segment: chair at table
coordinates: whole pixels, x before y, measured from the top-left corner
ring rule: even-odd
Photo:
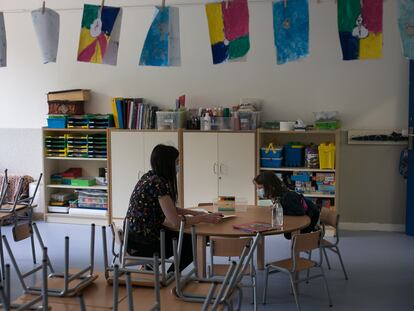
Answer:
[[[126,247],[128,239],[128,230],[122,230],[113,223],[110,225],[112,234],[112,247],[111,251],[113,257],[111,265],[109,264],[106,239],[106,227],[102,227],[102,236],[104,257],[105,275],[108,281],[112,283],[113,275],[113,271],[115,264],[119,265],[120,276],[122,277],[125,269],[129,269],[133,277],[132,277],[131,281],[133,285],[150,286],[154,286],[154,266],[150,270],[134,268],[131,267],[143,266],[141,267],[152,266],[152,257],[149,257],[151,262],[143,265],[142,262],[149,259],[146,257],[131,256],[128,252]],[[173,259],[166,258],[165,251],[165,231],[161,229],[160,238],[160,254],[159,259],[161,271],[160,276],[160,283],[162,287],[167,286],[173,282],[174,278],[174,272],[167,272],[166,265],[169,264],[173,264]],[[127,218],[125,221],[125,228],[129,228],[129,222]],[[121,282],[125,282],[125,280],[121,278]],[[118,249],[116,250],[116,245],[118,245]]]
[[[47,311],[49,310],[48,299],[48,261],[47,250],[46,246],[43,250],[43,255],[41,268],[42,272],[42,279],[41,292],[39,296],[36,296],[32,299],[28,301],[22,301],[14,303],[11,302],[10,279],[10,266],[8,263],[5,267],[5,278],[4,283],[0,283],[0,296],[2,300],[2,303],[0,303],[0,308],[6,311],[13,310],[28,310]]]
[[[125,282],[127,291],[128,311],[134,311],[134,304],[132,282],[131,273],[137,272],[129,268],[120,268],[116,263],[113,268],[113,281],[112,279],[113,287],[113,311],[117,311],[119,302],[118,296],[119,286],[120,282],[124,281],[120,277],[125,274]],[[160,311],[161,307],[160,293],[161,283],[160,277],[159,268],[154,268],[154,286],[155,300],[154,305],[149,309],[152,311]],[[153,258],[145,258],[135,259],[135,262],[145,265],[150,264],[154,267],[159,267],[160,261],[158,255],[155,253]]]
[[[95,225],[91,224],[90,247],[90,260],[89,265],[79,271],[73,273],[69,271],[70,262],[69,261],[69,237],[65,236],[64,251],[64,269],[62,273],[56,273],[48,256],[46,254],[47,263],[50,273],[48,276],[49,285],[53,284],[47,291],[48,296],[53,297],[72,297],[76,296],[79,300],[80,310],[82,311],[86,310],[83,297],[83,290],[94,282],[98,276],[94,272],[94,259],[95,237]],[[39,295],[42,291],[41,287],[37,286],[31,286],[26,283],[26,279],[32,276],[43,267],[40,265],[36,266],[32,269],[24,273],[20,269],[6,236],[3,234],[2,239],[18,278],[25,294]],[[36,223],[30,225],[26,223],[26,230],[20,229],[18,236],[20,241],[29,237],[31,233],[31,229],[34,229],[34,233],[41,248],[45,247]]]
[[[329,250],[333,252],[338,255],[343,272],[346,280],[348,280],[348,276],[346,271],[338,245],[339,243],[339,221],[340,215],[335,211],[331,210],[327,208],[323,208],[321,212],[320,218],[320,222],[322,226],[323,233],[325,233],[325,225],[332,226],[336,232],[335,236],[335,240],[332,242],[324,238],[322,239],[321,244],[322,250],[326,260],[329,269],[331,269],[330,263],[327,254],[326,250]],[[322,235],[325,236],[325,234]]]
[[[208,267],[208,277],[220,276],[224,277],[228,269],[230,264],[218,264],[214,263],[214,257],[226,257],[231,259],[233,257],[240,257],[243,251],[246,246],[250,246],[253,242],[253,238],[236,238],[214,237],[210,237],[210,264]],[[252,301],[254,305],[254,310],[257,310],[257,300],[256,275],[256,271],[252,257],[250,260],[250,263],[246,270],[243,272],[243,276],[249,276],[251,280],[252,294]]]
[[[263,303],[266,304],[268,281],[269,274],[281,272],[286,274],[289,276],[296,305],[299,311],[300,307],[297,295],[297,287],[299,283],[315,278],[322,277],[326,287],[330,308],[332,305],[331,297],[322,266],[321,231],[315,231],[315,232],[293,235],[291,247],[291,258],[268,263],[265,270],[265,280],[263,296]],[[300,256],[301,253],[304,253],[319,249],[320,256],[318,262]],[[298,274],[302,271],[309,270],[313,268],[319,268],[320,272],[319,274],[309,276],[309,278],[300,279]]]
[[[233,310],[233,299],[238,292],[238,309],[240,308],[242,299],[242,290],[240,286],[244,273],[249,267],[255,250],[260,237],[259,233],[256,235],[251,244],[245,245],[241,254],[238,262],[232,262],[224,276],[214,276],[206,278],[197,277],[197,251],[195,225],[191,229],[192,238],[193,260],[193,266],[192,270],[182,277],[180,269],[175,269],[175,279],[176,285],[173,291],[178,298],[188,302],[204,302],[203,310],[207,310],[212,303],[212,310],[216,310],[219,306],[225,305],[228,309]],[[173,241],[174,263],[178,268],[181,256],[181,247],[175,238]],[[181,222],[179,237],[184,234],[184,222]]]

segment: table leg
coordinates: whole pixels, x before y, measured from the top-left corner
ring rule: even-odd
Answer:
[[[203,236],[197,235],[197,265],[198,277],[206,277],[206,236]]]
[[[260,236],[259,239],[257,246],[257,269],[260,270],[264,270],[265,264],[265,240],[263,236]]]

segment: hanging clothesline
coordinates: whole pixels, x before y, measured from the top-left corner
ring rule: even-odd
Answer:
[[[174,2],[166,1],[166,4],[178,7],[204,6],[204,4],[218,2],[216,1],[192,2]],[[151,8],[157,5],[157,3],[148,3],[144,4],[124,5],[113,4],[114,6],[119,7],[124,9],[133,8]],[[36,8],[30,9],[1,10],[0,11],[6,14],[12,14],[29,13],[33,10],[39,8],[37,7]],[[57,8],[49,7],[57,12],[72,11],[79,11],[83,10],[83,7],[61,8]],[[258,4],[271,3],[275,0],[248,0],[249,4]],[[310,3],[313,2],[320,4],[330,2],[335,2],[338,0],[309,0]],[[383,0],[384,3],[390,0]],[[162,2],[160,1],[158,5]],[[47,2],[46,5],[47,7]]]

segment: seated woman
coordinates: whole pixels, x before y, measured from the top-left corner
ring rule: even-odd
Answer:
[[[167,258],[173,256],[172,239],[178,237],[178,232],[169,228],[178,230],[181,220],[184,219],[187,225],[197,224],[201,222],[214,223],[218,223],[221,219],[223,215],[216,213],[209,214],[202,212],[193,211],[176,207],[177,197],[177,174],[179,165],[178,160],[179,152],[175,147],[163,145],[157,145],[152,152],[150,161],[152,169],[140,178],[132,193],[126,217],[129,221],[127,248],[127,250],[132,256],[152,257],[154,253],[160,254],[160,231],[165,229],[165,253]],[[184,234],[180,268],[181,271],[191,263],[193,257],[192,252],[191,235]],[[193,217],[185,217],[190,214]],[[172,266],[169,271],[173,270]]]
[[[272,172],[263,172],[255,177],[254,182],[256,184],[258,197],[264,199],[270,199],[274,204],[278,197],[283,208],[284,215],[293,216],[299,216],[308,215],[312,221],[309,226],[301,230],[301,233],[307,233],[316,230],[319,219],[320,209],[311,201],[305,198],[302,194],[289,190],[283,182]],[[285,234],[285,238],[290,238],[290,234]]]

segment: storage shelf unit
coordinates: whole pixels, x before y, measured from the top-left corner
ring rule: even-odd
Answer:
[[[330,199],[335,209],[339,211],[339,189],[340,177],[339,173],[340,135],[340,131],[330,130],[291,131],[282,131],[276,130],[258,129],[257,161],[258,173],[262,171],[272,171],[276,173],[287,174],[292,174],[295,172],[322,173],[335,173],[335,194],[318,192],[314,193],[304,193],[305,197],[321,199]],[[334,142],[336,147],[335,165],[335,169],[322,169],[316,168],[294,167],[266,168],[260,166],[260,148],[266,145],[272,141],[275,145],[282,146],[290,142],[298,142],[303,143],[306,145],[313,144],[317,145],[324,142]]]
[[[83,176],[99,176],[99,168],[108,168],[108,158],[67,157],[47,156],[45,145],[45,137],[51,135],[78,134],[83,134],[87,135],[94,134],[105,134],[107,139],[107,146],[108,142],[107,129],[65,129],[43,128],[42,133],[43,165],[44,181],[45,185],[44,190],[44,221],[53,222],[75,224],[89,224],[93,222],[98,225],[105,225],[110,222],[111,204],[109,188],[109,184],[104,186],[99,185],[89,186],[76,186],[60,184],[51,184],[51,175],[64,171],[72,167],[78,167],[82,168]],[[77,189],[106,190],[108,197],[108,210],[105,217],[97,211],[94,215],[94,210],[90,209],[90,215],[75,215],[60,213],[54,213],[48,212],[48,208],[51,194],[57,191],[68,192],[72,192]],[[107,153],[109,156],[109,149]]]

